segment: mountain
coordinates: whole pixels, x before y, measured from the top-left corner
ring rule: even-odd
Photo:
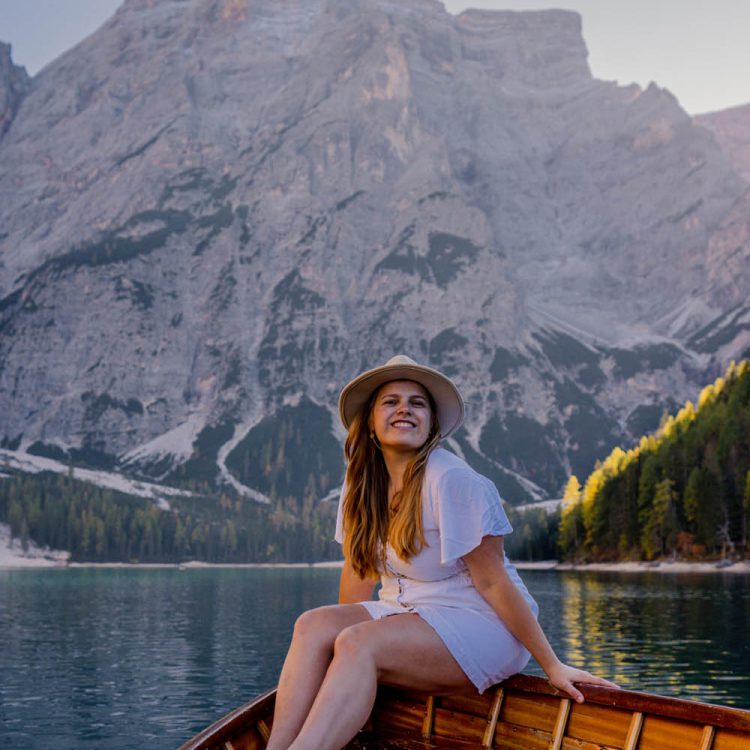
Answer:
[[[341,438],[335,408],[338,390],[351,376],[402,351],[453,376],[468,400],[468,422],[450,446],[494,479],[512,504],[556,497],[569,473],[585,474],[615,446],[655,427],[664,411],[692,396],[732,360],[750,351],[748,178],[703,121],[690,118],[666,89],[617,86],[591,77],[578,15],[564,11],[447,13],[437,0],[128,0],[100,29],[25,84],[8,59],[0,68],[0,90],[11,91],[0,148],[0,447],[169,483],[220,486],[255,498],[332,496],[342,477]]]
[[[30,79],[24,67],[14,65],[11,58],[11,45],[0,42],[0,135],[8,128],[15,115],[18,105],[30,86]]]
[[[744,105],[717,112],[709,113],[695,117],[695,122],[713,133],[722,149],[730,160],[736,170],[746,181],[750,182],[750,104]]]

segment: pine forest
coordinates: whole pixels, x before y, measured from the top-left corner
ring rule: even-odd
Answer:
[[[673,558],[709,559],[745,557],[748,550],[748,527],[750,523],[750,363],[744,361],[737,365],[732,363],[724,376],[704,388],[695,404],[689,402],[674,416],[665,417],[657,433],[641,438],[637,446],[628,450],[616,448],[600,463],[582,485],[574,475],[568,480],[563,499],[558,541],[563,558],[576,561]]]

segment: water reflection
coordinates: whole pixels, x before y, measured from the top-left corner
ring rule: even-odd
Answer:
[[[728,575],[601,574],[568,572],[557,575],[557,581],[538,580],[536,573],[527,573],[525,577],[530,587],[547,605],[542,620],[552,640],[567,659],[615,681],[623,687],[745,707],[750,705],[750,583],[745,577]]]
[[[305,609],[335,600],[339,572],[325,569],[78,570],[0,572],[0,735],[2,750],[127,750],[140,746],[169,750],[230,709],[275,684],[296,615]],[[522,574],[540,605],[542,624],[561,656],[631,688],[750,707],[750,581],[738,576],[613,575],[535,571]]]
[[[32,747],[42,750],[124,749],[147,744],[155,748],[173,748],[226,711],[274,685],[297,612],[334,599],[338,580],[332,571],[296,570],[87,570],[17,571],[0,573],[0,724],[3,750]]]

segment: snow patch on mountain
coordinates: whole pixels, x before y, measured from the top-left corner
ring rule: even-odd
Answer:
[[[25,544],[19,539],[14,539],[11,534],[10,525],[0,523],[0,568],[24,568],[57,567],[67,565],[70,555],[69,551],[53,550],[48,547],[41,547],[29,539]]]
[[[127,494],[154,500],[159,507],[165,510],[170,508],[167,497],[193,497],[194,493],[172,487],[134,480],[117,473],[71,467],[59,461],[22,452],[5,450],[0,449],[0,464],[6,468],[33,474],[44,472],[51,472],[59,474],[68,474],[74,479],[90,483],[99,487]]]

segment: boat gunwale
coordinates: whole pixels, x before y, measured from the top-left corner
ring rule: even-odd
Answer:
[[[750,733],[750,710],[686,699],[618,688],[612,688],[577,682],[576,685],[584,696],[586,702],[604,706],[640,712],[644,714],[677,719],[697,724],[710,724],[718,728],[743,731]],[[561,698],[570,697],[551,686],[548,681],[543,678],[530,675],[517,674],[499,684],[506,689],[548,695]]]
[[[207,750],[235,736],[241,729],[256,723],[274,710],[276,695],[276,687],[265,692],[226,714],[179,747],[178,750]]]
[[[716,728],[747,733],[750,737],[750,710],[631,690],[604,687],[583,683],[575,683],[585,697],[585,703],[635,712],[699,725],[710,725]],[[209,750],[230,739],[240,731],[267,716],[274,709],[276,690],[272,689],[230,712],[181,746],[177,750]],[[490,688],[485,693],[488,697],[500,688],[506,691],[515,691],[564,699],[570,697],[551,686],[547,680],[538,676],[517,674]],[[379,686],[378,699],[389,694],[397,699],[401,696],[417,698],[426,702],[430,695],[441,695],[403,688],[383,683]],[[454,692],[441,694],[445,697],[458,694]],[[477,695],[475,692],[463,695]]]

